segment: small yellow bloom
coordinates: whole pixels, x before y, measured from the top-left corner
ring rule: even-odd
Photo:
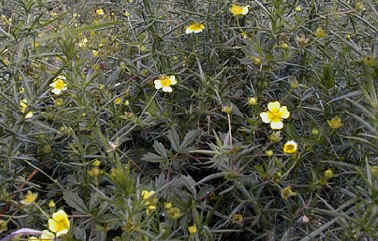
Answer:
[[[40,239],[36,238],[38,237],[32,236],[28,238],[28,241],[40,241]]]
[[[296,192],[293,192],[291,188],[291,186],[287,186],[287,187],[281,190],[281,195],[284,200],[286,200],[291,196],[295,196],[296,194]]]
[[[173,207],[168,210],[167,211],[168,214],[170,218],[175,219],[177,219],[181,217],[182,215],[182,214],[179,208],[175,207]]]
[[[56,237],[58,237],[62,235],[67,234],[70,228],[70,223],[68,219],[68,215],[63,211],[65,210],[60,210],[54,213],[53,212],[52,219],[51,217],[48,221],[48,226],[50,231],[55,233],[56,235]]]
[[[104,15],[104,13],[103,9],[99,8],[101,9],[97,9],[96,12],[96,14],[100,16]]]
[[[295,11],[300,12],[302,10],[302,6],[301,5],[297,5],[295,8]]]
[[[243,216],[240,214],[233,214],[232,219],[233,223],[240,224],[242,224],[243,220]]]
[[[157,209],[156,206],[157,205],[150,205],[148,206],[146,211],[147,215],[149,215]]]
[[[265,153],[268,157],[272,157],[274,154],[273,150],[266,150]]]
[[[34,193],[29,190],[25,196],[23,200],[21,200],[21,203],[25,205],[29,205],[33,203],[37,199],[38,195],[37,193]]]
[[[287,141],[284,145],[283,149],[284,153],[289,154],[293,154],[297,152],[297,146],[298,146],[296,142],[293,140],[289,140],[291,141]]]
[[[22,94],[23,94],[25,89],[22,87],[20,88],[19,89],[19,93]]]
[[[326,36],[326,34],[325,29],[324,31],[322,27],[318,27],[315,32],[315,36],[318,38],[322,38]]]
[[[333,129],[335,129],[339,128],[343,125],[340,117],[338,116],[333,117],[331,120],[329,120],[327,121],[329,126]]]
[[[25,113],[28,106],[27,103],[28,103],[27,99],[22,99],[20,102],[20,111],[23,113]]]
[[[47,230],[43,230],[39,240],[42,241],[50,241],[55,239],[55,235],[49,231]]]
[[[83,38],[79,43],[79,47],[82,48],[86,46],[88,42],[88,39],[87,38]]]
[[[303,34],[302,34],[298,36],[297,35],[296,40],[297,44],[301,47],[303,47],[309,43],[310,39],[309,38],[305,38],[307,37]]]
[[[225,114],[230,114],[232,111],[232,105],[224,105],[222,108],[222,112],[227,113]]]
[[[29,119],[33,117],[33,112],[31,111],[30,110],[27,114],[26,112],[25,119]]]
[[[99,167],[94,167],[89,170],[88,171],[88,175],[94,177],[96,177],[100,175],[101,171]]]
[[[93,166],[98,167],[101,165],[101,161],[100,161],[97,159],[96,158],[92,164]]]
[[[268,112],[264,112],[260,113],[261,120],[265,123],[270,123],[271,128],[274,129],[281,129],[283,128],[283,124],[282,119],[286,119],[290,117],[290,112],[288,111],[286,106],[281,106],[279,102],[275,101],[276,102],[272,102],[268,103]]]
[[[257,98],[255,97],[249,97],[248,100],[248,105],[253,106],[257,104]]]
[[[99,51],[97,50],[92,50],[92,55],[95,57],[97,57],[99,53]]]
[[[118,105],[122,103],[122,98],[120,97],[118,97],[114,99],[114,104]]]
[[[324,177],[327,179],[329,179],[333,177],[334,175],[333,170],[331,168],[327,169],[324,173]]]
[[[60,75],[56,77],[53,83],[52,82],[49,86],[53,88],[52,91],[54,94],[59,95],[61,94],[61,92],[67,89],[66,84],[64,81],[66,80],[65,76],[61,75]]]
[[[152,190],[152,191],[143,190],[141,194],[142,195],[142,199],[145,200],[147,200],[151,198],[155,193],[156,192]]]
[[[177,82],[175,76],[172,75],[170,76],[163,75],[158,79],[155,80],[154,83],[156,89],[162,89],[164,93],[165,92],[172,92],[173,90],[171,86],[176,84]]]
[[[186,34],[194,33],[198,33],[203,32],[201,31],[205,28],[204,24],[195,22],[190,25],[186,27]]]
[[[50,200],[48,204],[49,208],[55,208],[56,204],[55,204],[54,200]]]
[[[167,209],[171,209],[172,207],[172,203],[171,202],[167,202],[164,204],[164,208]]]
[[[188,227],[188,230],[191,235],[196,233],[197,232],[197,228],[195,224],[193,225]]]
[[[245,15],[248,14],[249,9],[249,5],[244,6],[236,5],[238,4],[233,4],[231,8],[230,7],[230,12],[235,16]]]
[[[280,45],[281,48],[284,49],[288,49],[289,47],[289,45],[285,42],[281,42]]]

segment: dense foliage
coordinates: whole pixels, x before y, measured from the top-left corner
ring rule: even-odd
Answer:
[[[293,0],[202,0],[1,0],[0,10],[0,236],[5,236],[24,227],[45,231],[38,237],[24,236],[30,240],[50,239],[73,240],[260,240],[266,241],[357,240],[372,241],[378,239],[378,96],[377,91],[378,69],[378,21],[377,2],[370,0],[297,1]]]

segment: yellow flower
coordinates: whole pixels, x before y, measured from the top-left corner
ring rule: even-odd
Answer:
[[[291,196],[295,196],[296,194],[296,192],[293,192],[291,188],[291,186],[287,186],[287,187],[281,190],[281,195],[284,200],[286,200]]]
[[[195,234],[197,232],[197,228],[195,224],[193,225],[188,227],[188,230],[190,234]]]
[[[79,43],[79,47],[82,48],[86,46],[88,42],[88,39],[87,38],[83,38]]]
[[[248,105],[252,106],[257,104],[257,98],[255,97],[249,97],[248,100]]]
[[[49,208],[55,208],[56,204],[55,204],[54,200],[50,200],[48,204]]]
[[[43,230],[39,240],[42,241],[46,241],[53,240],[55,239],[55,235],[49,231],[47,230]]]
[[[272,157],[274,154],[273,150],[269,149],[270,150],[266,150],[265,153],[268,157]]]
[[[65,76],[60,75],[56,77],[54,82],[49,85],[49,86],[53,88],[52,91],[53,93],[57,95],[61,94],[61,92],[67,89],[66,84],[64,81],[66,80]]]
[[[235,16],[246,15],[247,13],[248,15],[249,5],[244,6],[240,6],[235,4],[234,3],[230,9],[230,12]]]
[[[118,97],[114,99],[114,104],[118,105],[122,103],[122,98],[120,97]]]
[[[181,217],[182,215],[182,214],[179,208],[175,207],[172,207],[174,208],[169,208],[171,209],[167,210],[167,212],[170,218],[175,219],[177,219]]]
[[[29,190],[22,201],[21,199],[21,203],[25,205],[29,205],[31,204],[37,199],[38,195],[37,193],[34,193],[30,191]]]
[[[287,141],[284,145],[283,149],[284,153],[289,154],[293,154],[297,152],[297,143],[293,140],[289,140],[291,141]]]
[[[155,194],[155,191],[152,190],[152,191],[143,190],[141,196],[142,194],[142,199],[145,200],[147,200]]]
[[[41,240],[36,237],[32,236],[28,238],[28,241],[39,241]]]
[[[147,207],[146,214],[149,215],[156,210],[156,206],[154,205],[150,205]]]
[[[295,8],[295,11],[300,12],[302,10],[302,6],[301,5],[297,5]]]
[[[167,202],[164,204],[164,208],[167,209],[171,209],[172,207],[172,203],[171,202]]]
[[[322,29],[322,27],[318,27],[315,32],[315,36],[318,38],[322,38],[325,37],[326,33],[325,30]]]
[[[100,16],[104,15],[104,13],[103,9],[99,8],[101,9],[97,9],[96,12],[96,14]]]
[[[240,214],[233,214],[232,219],[233,223],[240,224],[242,224],[243,220],[243,216]]]
[[[58,98],[54,100],[54,104],[59,107],[59,106],[63,106],[64,102],[64,100],[62,98]]]
[[[101,161],[100,161],[97,159],[96,158],[92,164],[93,166],[98,167],[101,165]]]
[[[95,57],[97,57],[99,53],[99,51],[97,50],[92,50],[92,55]]]
[[[171,92],[173,91],[171,87],[171,85],[175,85],[177,82],[175,76],[171,75],[171,76],[162,75],[158,80],[157,78],[154,82],[155,88],[159,90],[160,89],[162,88],[163,92]]]
[[[53,212],[52,219],[51,217],[48,221],[48,224],[49,230],[55,233],[56,235],[56,237],[58,237],[62,235],[67,234],[70,228],[70,223],[68,219],[68,215],[63,211],[65,210],[60,210],[54,213]]]
[[[33,113],[34,112],[30,111],[25,115],[25,119],[29,119],[33,117]]]
[[[290,112],[288,111],[286,106],[281,106],[279,102],[275,101],[276,102],[272,102],[268,103],[268,112],[264,112],[260,113],[261,120],[265,123],[270,123],[271,128],[274,129],[281,129],[283,128],[283,124],[282,119],[286,119],[290,116]]]
[[[329,169],[327,169],[324,173],[325,178],[328,179],[332,178],[334,175],[333,171],[330,167]]]
[[[203,32],[201,31],[205,28],[204,24],[195,22],[190,25],[186,27],[186,34],[194,33],[198,33]]]
[[[329,120],[327,121],[329,126],[333,129],[335,129],[339,128],[343,125],[340,117],[338,116],[333,117],[331,120]]]
[[[26,111],[27,106],[28,108],[27,101],[28,103],[27,99],[22,99],[20,102],[20,111],[23,113],[27,112]]]

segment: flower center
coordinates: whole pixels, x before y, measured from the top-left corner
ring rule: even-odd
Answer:
[[[295,150],[295,149],[294,145],[290,144],[286,146],[287,152],[290,152]]]
[[[56,81],[55,86],[56,89],[60,90],[64,89],[65,85],[64,81],[60,79]]]
[[[68,228],[68,226],[65,220],[64,219],[60,219],[60,218],[58,219],[54,219],[56,227],[56,229],[58,232],[64,230]]]
[[[279,109],[273,109],[273,110],[268,112],[268,118],[273,122],[279,122],[282,118],[282,114]]]
[[[161,79],[160,82],[163,87],[169,87],[171,85],[171,81],[169,77],[165,77]]]

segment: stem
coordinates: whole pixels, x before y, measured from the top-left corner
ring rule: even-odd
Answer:
[[[230,142],[231,148],[233,146],[232,141],[231,125],[231,123],[230,114],[227,114],[228,120],[229,134],[230,138]]]

